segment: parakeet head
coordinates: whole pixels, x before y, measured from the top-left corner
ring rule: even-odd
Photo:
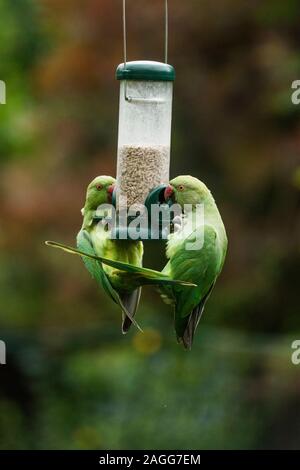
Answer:
[[[87,189],[86,198],[86,202],[85,206],[88,206],[89,209],[95,210],[102,204],[110,204],[112,200],[112,195],[114,187],[116,181],[114,177],[102,175],[104,176],[99,176],[94,179],[89,185]]]
[[[166,200],[172,199],[174,203],[178,204],[182,207],[186,204],[199,204],[204,203],[211,194],[209,190],[203,182],[196,178],[189,175],[181,175],[171,180],[169,184],[165,190],[164,196]]]

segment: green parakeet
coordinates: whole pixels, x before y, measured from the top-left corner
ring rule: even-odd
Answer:
[[[85,265],[92,276],[103,287],[106,292],[120,307],[123,313],[122,332],[126,333],[133,322],[138,327],[134,319],[139,303],[142,285],[168,285],[179,284],[187,286],[193,285],[184,281],[178,281],[171,279],[166,275],[158,272],[141,268],[143,253],[143,245],[141,241],[111,239],[109,226],[101,224],[95,216],[97,210],[102,204],[111,204],[111,197],[116,179],[109,176],[99,176],[90,183],[87,189],[85,206],[82,210],[83,218],[83,225],[77,236],[77,246],[78,250],[56,242],[46,242],[47,245],[53,246],[74,254],[82,256]]]
[[[103,225],[95,216],[97,210],[102,204],[111,204],[111,198],[115,183],[115,178],[108,176],[98,176],[88,185],[85,204],[82,210],[83,218],[83,224],[81,229],[77,236],[77,245],[78,249],[93,255],[101,256],[126,262],[135,266],[141,266],[143,255],[143,245],[141,241],[135,241],[125,240],[119,241],[110,239],[110,233],[107,225]],[[141,287],[133,288],[127,284],[127,280],[117,271],[106,265],[105,266],[92,260],[87,258],[83,258],[86,267],[90,273],[103,288],[110,297],[121,307],[123,314],[122,330],[124,334],[129,330],[138,307],[141,293]]]
[[[162,272],[170,277],[191,282],[197,284],[197,288],[186,290],[178,286],[161,289],[165,301],[174,301],[175,317],[175,329],[178,339],[187,349],[191,349],[194,335],[208,298],[222,269],[225,259],[227,248],[227,238],[224,225],[213,196],[205,184],[196,178],[188,175],[174,178],[164,192],[166,201],[171,198],[173,202],[180,205],[183,212],[182,223],[182,231],[171,234],[168,240],[166,254],[169,261]],[[195,220],[198,206],[201,210],[202,216],[199,221]]]

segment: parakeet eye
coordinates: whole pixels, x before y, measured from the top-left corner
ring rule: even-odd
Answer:
[[[183,191],[184,190],[184,186],[183,185],[179,185],[178,188],[179,191]]]
[[[98,191],[101,191],[103,189],[103,185],[99,184],[96,186],[96,187]]]

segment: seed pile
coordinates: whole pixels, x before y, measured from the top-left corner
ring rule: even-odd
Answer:
[[[127,207],[134,205],[144,204],[146,198],[150,190],[159,185],[168,182],[169,178],[169,147],[165,146],[138,146],[124,145],[119,149],[118,158],[117,180],[119,191],[119,195],[118,202],[119,208],[124,208],[125,204],[124,195],[127,199]]]

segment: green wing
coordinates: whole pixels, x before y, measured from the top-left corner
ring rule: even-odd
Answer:
[[[204,229],[204,240],[202,248],[197,250],[187,250],[185,242],[195,242],[196,238],[201,236],[200,230],[204,228],[198,228],[185,240],[181,244],[174,255],[169,262],[169,267],[172,277],[177,277],[180,279],[188,280],[197,284],[197,287],[191,291],[185,290],[176,285],[173,289],[173,294],[175,298],[175,328],[178,339],[183,342],[184,346],[190,350],[194,335],[204,309],[205,304],[212,290],[217,277],[221,270],[223,258],[223,250],[216,229],[211,225],[206,225]]]
[[[77,245],[80,251],[87,253],[91,257],[83,256],[83,261],[87,269],[90,273],[93,278],[103,287],[105,291],[111,298],[114,302],[120,306],[125,317],[128,317],[131,322],[140,330],[141,329],[125,305],[117,291],[113,287],[101,264],[103,263],[100,263],[94,259],[95,255],[95,251],[89,234],[86,230],[81,230],[77,237]]]
[[[83,261],[87,269],[91,275],[104,289],[107,294],[116,302],[116,301],[112,286],[111,287],[110,282],[105,273],[101,264],[87,257],[83,257]],[[96,255],[89,235],[86,230],[80,230],[77,236],[77,245],[78,249],[87,253],[91,255]]]

